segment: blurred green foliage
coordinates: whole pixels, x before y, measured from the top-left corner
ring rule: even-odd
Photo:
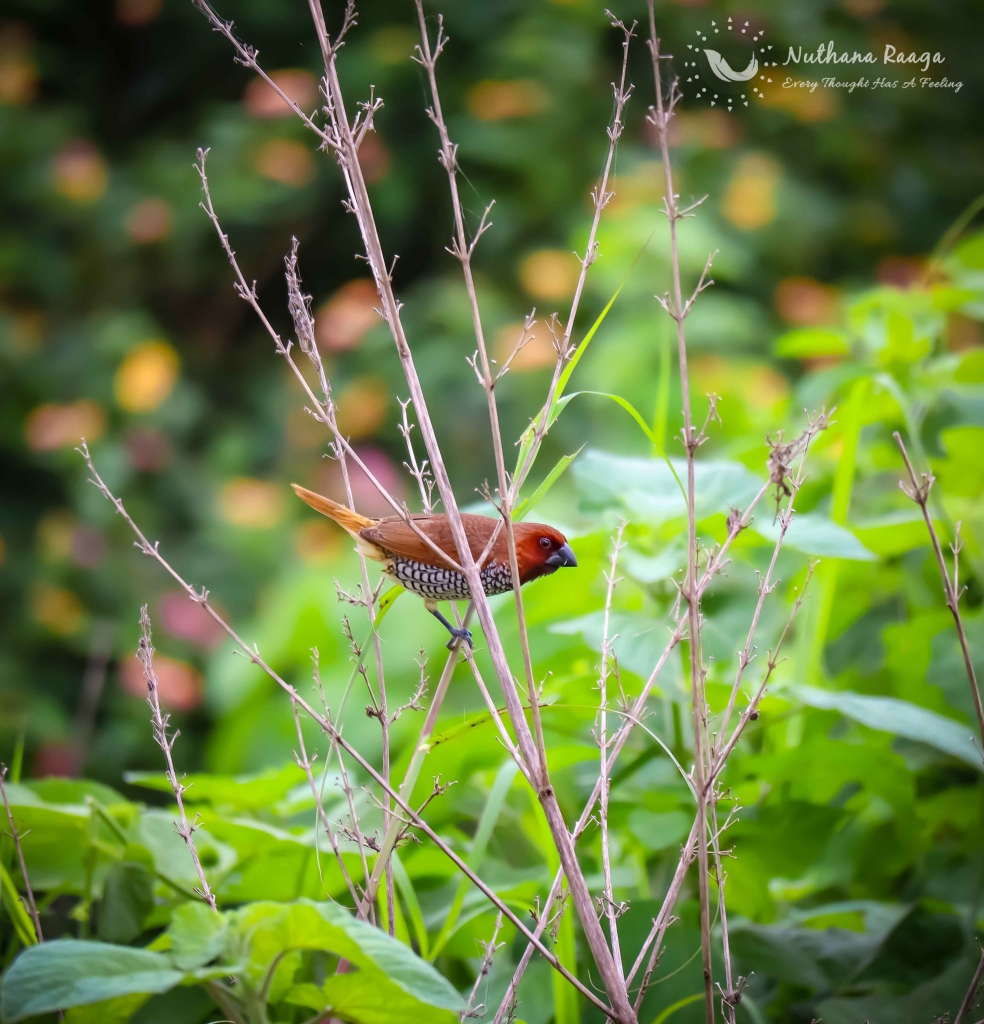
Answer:
[[[205,865],[223,907],[345,896],[336,864],[319,849],[288,703],[132,545],[71,449],[84,432],[105,479],[179,570],[211,595],[284,678],[307,689],[316,646],[329,700],[337,703],[351,670],[332,578],[350,587],[358,572],[347,542],[289,496],[291,479],[332,494],[338,486],[322,434],[242,301],[198,199],[194,149],[210,146],[210,186],[225,230],[279,330],[288,331],[281,261],[295,235],[343,425],[383,480],[415,502],[397,422],[405,388],[387,333],[374,316],[336,168],[276,107],[187,3],[135,0],[96,5],[10,1],[0,24],[0,608],[0,759],[25,765],[13,802],[48,931],[144,946],[173,920],[197,882],[168,813],[135,658],[139,605],[150,603],[164,698],[182,731],[175,758],[191,775]],[[738,971],[752,975],[741,1020],[926,1023],[958,1004],[973,968],[982,920],[984,790],[970,736],[971,699],[921,517],[896,487],[903,469],[890,433],[901,430],[919,467],[937,475],[932,514],[945,541],[962,521],[968,633],[984,670],[980,575],[984,560],[984,239],[969,226],[936,246],[981,190],[981,71],[972,34],[980,3],[802,3],[664,7],[659,26],[674,52],[713,16],[750,16],[775,43],[941,51],[962,89],[803,94],[730,115],[684,98],[673,149],[682,196],[710,196],[680,237],[688,280],[715,249],[714,279],[688,323],[694,396],[716,393],[722,422],[702,451],[701,535],[709,545],[765,475],[765,435],[800,430],[804,410],[837,407],[834,426],[818,440],[757,645],[773,645],[812,557],[822,559],[761,715],[727,768],[739,820],[728,833],[727,894]],[[615,616],[622,684],[634,693],[662,648],[682,555],[683,514],[671,475],[642,430],[600,391],[633,404],[672,457],[680,421],[668,326],[651,296],[668,288],[668,243],[658,207],[662,183],[644,116],[652,79],[640,44],[631,65],[636,87],[576,340],[622,287],[567,390],[579,392],[552,428],[539,470],[588,445],[536,511],[573,537],[580,570],[527,591],[537,678],[545,675],[550,752],[568,819],[577,815],[598,771],[591,735],[607,553],[619,517],[629,521]],[[619,48],[598,4],[454,1],[443,7],[451,43],[438,69],[473,224],[494,197],[493,225],[475,256],[488,336],[503,359],[530,308],[564,310],[589,220],[587,193],[600,167]],[[419,67],[409,60],[415,37],[410,4],[367,5],[340,62],[349,97],[384,96],[364,163],[418,366],[458,493],[468,495],[493,473],[484,402],[470,370],[470,311],[446,244],[452,224]],[[496,806],[481,872],[523,915],[548,884],[552,852],[526,791],[503,776],[503,758],[467,672],[458,670],[415,799],[423,800],[436,774],[459,783],[428,810],[434,826],[469,853],[480,817]],[[626,956],[639,949],[690,825],[690,791],[662,750],[640,731],[622,757],[611,796],[617,892],[632,904],[623,920]],[[466,991],[495,916],[432,847],[400,848],[398,935]],[[722,709],[775,530],[764,507],[707,599],[710,706]],[[318,56],[305,7],[251,0],[220,11],[311,108]],[[412,694],[421,646],[436,660],[445,637],[414,600],[397,602],[382,629],[391,703]],[[642,1018],[648,1021],[700,989],[695,894],[686,891]],[[551,356],[541,335],[498,386],[505,437],[517,438],[541,403]],[[648,726],[687,764],[688,699],[676,659],[662,675]],[[577,1002],[535,961],[520,992],[520,1016],[531,1024],[577,1020]],[[216,1010],[178,988],[118,1017],[195,1024]],[[494,1008],[523,944],[507,926],[507,942],[479,999]],[[0,922],[4,964],[29,940],[7,885]],[[378,726],[350,702],[345,735],[370,755],[379,751]],[[394,727],[398,773],[416,726],[409,712]],[[567,925],[557,937],[566,962],[588,971]],[[328,817],[345,817],[341,794],[328,782]],[[680,1005],[672,1021],[699,1020],[699,1005]],[[376,500],[365,483],[356,486],[363,512]],[[370,833],[379,809],[360,795]],[[507,601],[502,628],[517,653]],[[305,960],[296,985],[318,976]]]

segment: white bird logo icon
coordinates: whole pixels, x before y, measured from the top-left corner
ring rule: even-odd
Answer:
[[[758,73],[759,67],[757,59],[754,55],[745,70],[740,72],[735,72],[721,54],[711,49],[704,49],[712,72],[722,81],[739,82],[745,82],[750,80]]]

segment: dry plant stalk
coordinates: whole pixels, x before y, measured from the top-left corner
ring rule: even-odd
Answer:
[[[141,608],[140,620],[141,634],[137,654],[141,663],[148,690],[147,702],[151,709],[154,738],[164,754],[166,763],[166,775],[173,791],[179,814],[179,822],[175,822],[175,829],[186,844],[201,885],[195,891],[213,910],[217,910],[216,900],[210,888],[192,836],[198,827],[198,820],[189,821],[184,806],[183,795],[187,787],[179,780],[174,767],[172,755],[173,746],[180,734],[180,730],[168,735],[170,716],[160,705],[158,680],[153,665],[154,648],[152,644],[151,624],[146,605]]]
[[[14,843],[22,879],[24,883],[27,906],[33,922],[38,943],[45,942],[39,916],[22,849],[20,834],[15,824],[5,785],[5,778],[8,770],[5,764],[0,763],[0,790],[9,826],[9,833]]]
[[[897,430],[893,435],[904,461],[910,483],[900,482],[900,488],[921,509],[939,569],[946,603],[954,621],[976,714],[981,746],[984,751],[984,708],[959,604],[966,587],[961,588],[959,580],[959,557],[962,546],[960,535],[960,523],[956,523],[954,539],[951,548],[953,559],[952,577],[948,570],[940,541],[928,507],[930,493],[935,480],[932,473],[916,473],[900,434]],[[980,961],[952,1024],[961,1024],[971,1007],[984,977],[984,949]]]
[[[692,419],[684,323],[698,295],[709,285],[710,258],[689,298],[683,297],[677,234],[678,224],[697,204],[681,209],[675,196],[666,131],[681,95],[675,80],[664,98],[653,6],[649,1],[650,43],[657,101],[648,114],[660,141],[666,187],[664,206],[671,238],[672,292],[658,300],[676,323],[684,409],[683,445],[686,454],[687,570],[681,589],[682,604],[665,648],[640,693],[619,710],[609,709],[608,680],[616,675],[608,629],[621,531],[617,537],[609,575],[600,679],[599,778],[573,829],[568,828],[552,788],[521,592],[514,590],[527,702],[523,701],[480,581],[480,570],[495,538],[477,560],[471,551],[401,320],[401,304],[393,293],[392,262],[386,262],[357,152],[382,102],[372,94],[350,118],[335,65],[344,37],[356,24],[354,4],[348,3],[339,35],[330,37],[319,0],[308,0],[324,63],[322,125],[286,97],[259,64],[257,50],[237,40],[231,22],[221,21],[205,0],[191,1],[234,47],[237,62],[265,78],[339,163],[348,194],[344,208],[356,217],[370,269],[410,392],[399,426],[408,446],[408,470],[417,482],[424,508],[433,508],[435,486],[457,547],[457,568],[473,594],[463,621],[477,613],[506,706],[508,727],[467,645],[462,650],[501,738],[542,807],[561,864],[533,932],[422,818],[409,802],[462,646],[453,644],[399,790],[391,778],[388,728],[398,713],[387,711],[383,662],[376,624],[378,590],[373,590],[362,559],[360,595],[340,595],[367,609],[376,664],[376,691],[362,671],[384,736],[381,772],[344,738],[321,691],[324,713],[318,711],[262,659],[209,604],[207,591],[190,586],[150,543],[100,477],[83,442],[81,450],[96,485],[135,532],[139,550],[155,559],[285,693],[294,707],[301,764],[315,798],[317,820],[326,831],[359,915],[373,919],[378,888],[385,884],[389,929],[395,921],[390,855],[409,826],[420,829],[499,910],[499,920],[467,1006],[470,1014],[480,980],[489,969],[501,920],[507,918],[529,941],[494,1021],[500,1024],[514,1003],[516,988],[534,952],[542,954],[583,996],[619,1024],[635,1023],[691,862],[698,860],[707,1019],[714,1019],[710,932],[709,849],[713,850],[723,928],[726,934],[719,838],[716,781],[759,702],[777,662],[773,652],[762,683],[729,737],[724,739],[748,663],[763,602],[776,584],[770,581],[802,478],[802,460],[813,437],[828,421],[820,415],[792,445],[773,444],[769,479],[744,511],[730,515],[725,542],[708,553],[702,570],[696,532],[695,457],[715,407],[699,432]],[[626,976],[620,948],[617,922],[626,905],[615,902],[608,834],[608,792],[611,770],[635,727],[642,726],[650,693],[671,654],[684,639],[688,640],[696,759],[688,782],[695,796],[696,820],[649,938]],[[449,250],[461,266],[472,313],[476,350],[470,362],[486,395],[497,479],[496,489],[485,493],[500,514],[514,578],[519,578],[512,515],[549,426],[565,367],[577,351],[573,333],[588,269],[598,257],[597,231],[602,212],[612,197],[610,176],[632,86],[627,81],[628,52],[635,28],[609,16],[622,37],[621,78],[613,84],[614,110],[601,177],[592,192],[594,214],[567,323],[548,320],[558,354],[545,402],[531,426],[514,474],[506,470],[494,387],[510,363],[494,371],[486,345],[471,262],[478,240],[489,227],[489,206],[469,237],[458,189],[457,151],[444,121],[436,74],[437,61],[447,42],[441,19],[432,45],[421,1],[415,0],[421,36],[416,58],[426,71],[431,98],[429,115],[439,133],[439,160],[447,173],[455,228]],[[720,731],[709,733],[700,645],[702,596],[727,563],[726,554],[772,484],[788,498],[770,568],[760,587],[759,598]],[[256,288],[245,277],[214,209],[205,170],[206,150],[198,151],[205,208],[233,270],[237,294],[251,306],[305,392],[311,414],[327,427],[352,506],[348,461],[353,460],[399,516],[433,549],[433,542],[417,528],[406,506],[386,491],[338,430],[330,386],[315,341],[309,300],[300,286],[296,240],[286,260],[288,298],[298,346],[314,367],[321,394],[317,396],[259,303]],[[350,825],[338,829],[358,844],[365,879],[361,895],[349,876],[317,792],[298,717],[301,710],[322,728],[338,761],[340,783],[349,803]],[[570,895],[609,1003],[569,973],[541,939]],[[607,940],[574,847],[592,822],[599,801],[604,885],[600,903],[610,931]],[[362,836],[345,760],[349,759],[379,787],[385,822],[381,841]],[[165,720],[158,708],[155,722],[193,857],[194,850],[170,756]],[[734,983],[728,962],[722,998],[731,1024],[743,980]],[[418,461],[411,443],[410,402],[427,456]],[[608,714],[620,714],[622,722],[609,736]],[[645,963],[646,969],[633,999],[628,991]],[[517,349],[527,340],[533,324],[531,313]],[[364,651],[353,644],[360,670]],[[366,849],[376,858],[370,871]]]

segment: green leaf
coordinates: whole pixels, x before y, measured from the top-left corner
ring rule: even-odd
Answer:
[[[266,808],[284,798],[291,789],[304,782],[305,774],[295,763],[289,763],[279,769],[271,769],[255,774],[235,776],[200,773],[192,773],[185,777],[186,791],[183,798],[186,803],[207,803],[217,806],[246,810]],[[171,784],[162,772],[128,772],[123,775],[127,783],[160,792],[171,792]]]
[[[881,516],[863,520],[853,525],[853,532],[866,548],[878,556],[893,557],[930,544],[930,539],[921,511],[915,508],[911,510],[903,509]],[[938,531],[943,531],[943,524],[937,521],[935,525]]]
[[[143,863],[131,860],[124,860],[111,865],[105,880],[103,894],[99,909],[98,934],[102,942],[127,944],[141,934],[146,920],[154,906],[154,878]]]
[[[455,1024],[462,1005],[460,994],[440,974],[403,944],[365,922],[359,921],[337,904],[301,901],[288,905],[267,903],[253,904],[230,915],[231,928],[248,947],[248,973],[255,984],[260,985],[268,970],[285,952],[318,949],[338,955],[359,969],[355,972],[330,979],[323,988],[329,1004],[338,1016],[365,1024],[386,1024],[394,1020],[423,1024]]]
[[[683,459],[671,459],[672,469],[659,459],[618,456],[589,448],[578,461],[573,470],[586,509],[616,508],[632,521],[659,524],[686,516],[686,503],[677,482],[687,466]],[[698,520],[720,513],[726,514],[731,507],[744,508],[759,491],[764,481],[739,462],[710,460],[695,463],[695,496]]]
[[[926,744],[946,754],[957,758],[983,772],[982,758],[973,741],[971,728],[914,704],[894,698],[861,695],[850,691],[829,691],[803,686],[790,688],[789,693],[810,707],[838,711],[845,716],[867,727]]]
[[[642,808],[635,808],[630,812],[628,823],[630,831],[648,850],[654,852],[674,847],[683,841],[689,834],[693,818],[678,810],[661,813],[655,813]]]
[[[780,336],[774,343],[773,349],[777,356],[785,358],[811,358],[845,356],[850,355],[850,347],[846,334],[842,331],[820,328],[804,328],[790,331]]]
[[[395,848],[391,853],[390,860],[396,884],[406,904],[417,941],[420,954],[424,959],[428,959],[429,939],[420,904],[413,884]]]
[[[64,1024],[127,1024],[133,1016],[152,996],[145,993],[135,993],[88,1005],[70,1008],[64,1015]]]
[[[825,516],[815,513],[802,513],[794,516],[786,533],[784,546],[807,554],[858,561],[874,561],[876,556],[866,548],[854,533]],[[778,539],[780,527],[778,522],[772,522],[764,516],[755,520],[754,531],[773,543]]]
[[[171,941],[171,953],[174,963],[183,970],[190,970],[204,966],[218,957],[225,948],[228,928],[228,919],[224,914],[218,913],[202,902],[187,902],[175,908],[168,931]]]
[[[184,975],[173,967],[168,957],[161,953],[97,942],[59,939],[28,948],[18,957],[7,971],[0,986],[0,1019],[6,1024],[12,1024],[27,1017],[134,994],[164,992],[182,982]]]

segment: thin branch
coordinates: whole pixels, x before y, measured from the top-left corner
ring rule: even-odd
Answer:
[[[600,754],[600,811],[599,815],[604,887],[602,906],[609,923],[609,935],[614,963],[624,985],[624,970],[621,954],[617,922],[621,909],[615,902],[613,892],[609,835],[609,805],[610,771],[607,722],[608,708],[608,679],[611,671],[612,645],[615,638],[610,636],[610,616],[615,587],[619,581],[616,576],[619,554],[623,546],[623,537],[626,525],[624,521],[619,524],[610,559],[610,567],[606,577],[607,586],[603,618],[603,636],[599,679],[600,701],[598,743]]]
[[[38,943],[45,942],[39,916],[22,849],[20,835],[15,824],[5,785],[5,778],[7,771],[7,765],[0,763],[0,790],[10,829],[9,833],[14,843],[23,882],[25,887],[26,901],[33,922]]]
[[[481,942],[483,950],[483,960],[469,995],[465,1008],[459,1016],[462,1022],[468,1018],[484,1016],[484,1005],[480,1004],[476,1006],[475,1001],[481,982],[486,978],[491,970],[494,958],[498,950],[504,947],[506,943],[497,943],[498,936],[502,926],[502,916],[501,911],[497,916],[491,940]]]
[[[186,844],[200,882],[200,887],[194,891],[216,912],[216,900],[210,888],[193,839],[193,834],[198,827],[197,820],[189,823],[182,798],[186,788],[179,780],[175,771],[172,755],[173,746],[180,734],[179,730],[168,736],[170,714],[161,710],[158,682],[153,664],[154,648],[152,644],[151,624],[146,605],[141,608],[140,620],[141,634],[137,654],[141,663],[148,690],[147,702],[151,709],[154,738],[164,754],[166,763],[166,774],[176,801],[180,821],[174,823],[176,831]]]
[[[315,805],[316,817],[328,838],[343,878],[348,888],[355,907],[359,906],[360,900],[343,858],[337,839],[328,819],[313,774],[314,759],[308,757],[305,746],[298,708],[292,700],[292,709],[298,741],[299,752],[295,753],[295,760],[305,773]],[[318,865],[320,873],[320,857]]]
[[[958,587],[959,571],[959,554],[962,547],[959,534],[959,522],[956,528],[954,542],[951,549],[954,557],[954,572],[952,581],[948,571],[939,539],[928,506],[929,495],[935,479],[931,473],[916,474],[900,434],[896,431],[893,435],[902,455],[909,477],[910,485],[899,484],[904,493],[920,507],[929,534],[940,572],[946,603],[954,620],[973,701],[982,745],[984,745],[984,707],[959,605],[962,592]]]

